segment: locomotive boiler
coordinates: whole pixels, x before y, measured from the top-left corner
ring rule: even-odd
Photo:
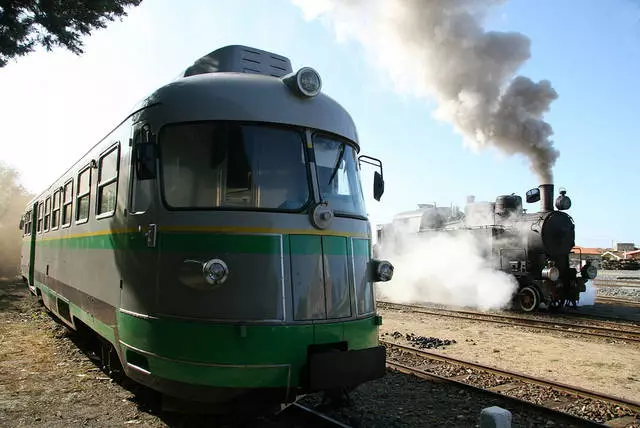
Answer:
[[[493,231],[493,254],[500,265],[500,269],[512,273],[520,286],[515,298],[516,307],[527,312],[536,310],[541,303],[553,308],[559,308],[567,305],[576,306],[580,292],[586,291],[586,281],[596,278],[597,268],[589,263],[581,267],[580,271],[570,265],[570,255],[575,244],[575,224],[571,216],[564,211],[571,207],[571,201],[563,188],[553,204],[554,184],[544,184],[527,192],[525,200],[529,203],[540,201],[540,211],[528,214],[522,209],[521,198],[516,195],[507,195],[498,197],[495,206],[495,219]]]
[[[537,310],[542,303],[551,309],[577,305],[580,293],[586,291],[586,281],[596,278],[597,268],[589,262],[583,265],[581,260],[579,269],[570,265],[570,255],[575,244],[575,224],[571,216],[565,212],[571,207],[571,201],[563,188],[554,203],[554,184],[543,184],[526,192],[526,203],[540,202],[540,211],[529,213],[523,207],[522,198],[515,194],[498,196],[494,202],[476,202],[473,197],[469,198],[463,212],[456,207],[437,207],[433,204],[422,204],[419,210],[398,214],[392,224],[378,227],[377,253],[388,244],[401,252],[406,250],[402,239],[407,236],[427,236],[444,233],[454,236],[471,236],[480,249],[483,256],[491,261],[497,269],[512,274],[518,282],[518,288],[513,297],[513,305],[520,310],[530,312]]]

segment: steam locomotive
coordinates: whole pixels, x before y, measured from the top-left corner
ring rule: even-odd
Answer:
[[[525,312],[535,312],[542,303],[551,309],[577,305],[580,292],[586,291],[586,282],[597,277],[597,268],[588,261],[584,264],[581,259],[576,267],[570,264],[570,255],[575,244],[575,225],[571,216],[564,212],[571,207],[571,200],[561,188],[553,207],[554,184],[543,184],[526,192],[526,203],[540,202],[540,211],[528,214],[522,205],[522,198],[516,194],[498,196],[494,202],[475,202],[474,197],[469,197],[464,212],[455,207],[438,207],[428,204],[421,204],[419,210],[396,215],[392,224],[379,227],[376,253],[389,243],[401,248],[402,231],[412,230],[419,235],[427,236],[433,234],[446,233],[458,236],[464,235],[473,237],[480,247],[484,257],[491,260],[497,269],[512,274],[518,282],[518,289],[513,298],[514,307]]]

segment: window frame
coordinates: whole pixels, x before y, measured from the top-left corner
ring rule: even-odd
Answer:
[[[58,230],[60,226],[61,220],[61,196],[62,192],[60,188],[54,191],[52,198],[51,221],[51,226],[50,230]],[[57,221],[54,225],[54,218],[56,211],[57,211]],[[57,210],[55,208],[55,203],[57,199],[58,205]]]
[[[358,182],[358,189],[362,197],[363,209],[364,213],[360,214],[351,212],[338,211],[334,211],[334,215],[337,217],[368,220],[366,213],[367,210],[366,205],[366,199],[362,185],[362,178],[360,166],[357,157],[360,149],[359,145],[345,137],[322,130],[312,130],[310,137],[314,153],[314,159],[315,157],[315,138],[317,137],[329,139],[339,142],[351,147],[354,150],[356,174],[355,178]],[[313,172],[317,177],[317,163]],[[320,184],[318,180],[318,192],[321,193]]]
[[[94,207],[94,214],[96,219],[100,220],[114,216],[118,206],[119,176],[120,178],[120,158],[121,154],[120,145],[120,140],[110,146],[100,154],[97,161],[98,168],[96,183],[96,195]],[[115,198],[115,204],[112,211],[107,211],[103,213],[99,213],[101,199],[100,192],[103,188],[115,182],[116,183]],[[101,165],[102,160],[115,151],[116,153],[116,167],[115,176],[104,181],[101,176],[102,163]]]
[[[44,213],[43,232],[48,232],[50,229],[51,212],[52,204],[51,196],[47,196],[45,199],[44,208]]]
[[[83,224],[88,222],[90,215],[91,185],[92,175],[92,171],[91,164],[89,164],[84,167],[80,169],[76,177],[76,196],[71,198],[75,200],[75,210],[72,209],[72,212],[75,224]],[[89,183],[88,188],[86,192],[81,194],[79,193],[80,189],[80,179],[81,175],[88,171],[88,177]],[[88,204],[87,216],[83,218],[79,218],[80,211],[80,200],[85,197],[87,197],[89,201]]]
[[[61,203],[61,218],[60,220],[61,224],[60,228],[66,228],[70,227],[72,223],[73,213],[74,188],[74,182],[73,178],[69,178],[62,186]],[[66,211],[66,207],[67,205],[71,206],[71,211],[70,216],[67,223],[63,222],[64,218],[64,214]],[[67,185],[70,185],[70,197],[69,201],[64,199],[65,191]]]
[[[41,234],[43,233],[43,229],[44,223],[43,224],[44,208],[44,201],[39,201],[37,207],[37,223],[36,230],[37,234]]]
[[[304,126],[288,124],[256,121],[218,119],[207,119],[205,120],[175,122],[163,125],[158,131],[156,141],[159,159],[157,171],[157,177],[160,193],[160,198],[163,206],[167,211],[186,212],[209,211],[227,211],[250,212],[273,213],[287,213],[291,214],[302,213],[306,213],[309,205],[313,203],[315,199],[314,180],[311,175],[316,173],[310,167],[311,158],[310,157],[307,136],[307,132],[310,128]],[[162,145],[164,130],[169,127],[189,125],[207,124],[208,123],[231,123],[243,126],[260,126],[274,129],[287,130],[295,132],[300,137],[301,147],[301,151],[304,157],[305,174],[308,188],[308,197],[304,204],[299,208],[292,209],[278,208],[266,208],[231,206],[205,207],[177,207],[170,205],[166,199],[164,174],[164,170],[162,158]]]

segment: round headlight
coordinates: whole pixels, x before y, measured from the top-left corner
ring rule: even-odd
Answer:
[[[311,97],[316,96],[320,92],[321,86],[321,80],[319,74],[313,69],[309,67],[302,67],[296,74],[296,78],[299,90],[305,95]]]
[[[554,282],[558,280],[560,276],[560,272],[558,268],[554,266],[550,267],[545,267],[542,271],[542,277],[549,280],[554,281]]]
[[[206,282],[212,285],[219,285],[225,282],[228,276],[229,272],[227,265],[221,260],[217,259],[213,259],[206,262],[203,266],[203,272],[204,278]]]
[[[378,281],[385,282],[391,280],[393,276],[394,269],[392,264],[386,261],[379,262],[376,270],[377,276]]]

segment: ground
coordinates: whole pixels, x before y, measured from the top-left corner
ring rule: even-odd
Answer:
[[[160,411],[156,395],[127,381],[115,381],[100,370],[82,337],[74,334],[46,313],[21,282],[0,280],[0,427],[135,426],[155,427],[230,426],[196,416],[186,417]],[[566,382],[638,399],[640,389],[639,374],[640,351],[633,346],[606,344],[601,341],[583,342],[577,339],[522,332],[510,327],[428,318],[383,312],[382,333],[396,331],[456,339],[457,343],[440,352],[527,372],[522,362],[528,360],[532,374],[543,373],[546,377],[557,378]],[[559,421],[526,408],[515,407],[502,399],[462,390],[455,386],[426,382],[409,375],[390,373],[383,378],[360,387],[352,396],[355,406],[339,413],[344,421],[360,427],[417,427],[428,426],[467,427],[476,425],[482,408],[497,405],[513,411],[514,427],[547,426],[563,426]],[[252,422],[245,426],[267,426],[272,428],[292,425]],[[464,339],[473,340],[474,345]]]
[[[640,400],[640,347],[637,342],[625,342],[621,340],[596,339],[547,331],[525,331],[521,327],[403,312],[395,310],[379,310],[384,320],[381,329],[382,339],[390,339],[385,333],[399,332],[403,334],[412,333],[417,335],[457,341],[451,346],[430,351],[503,369],[519,371],[529,375],[561,382],[629,399]]]

